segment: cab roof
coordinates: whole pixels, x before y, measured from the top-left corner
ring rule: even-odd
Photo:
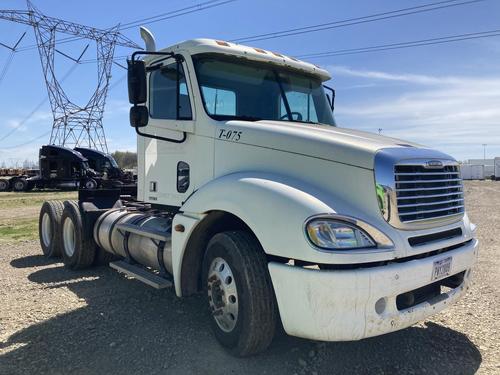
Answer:
[[[262,49],[243,45],[230,42],[212,39],[192,39],[174,45],[161,50],[163,52],[179,52],[184,51],[192,55],[207,53],[218,53],[222,54],[242,57],[251,60],[263,62],[268,62],[285,67],[287,67],[317,76],[323,81],[331,79],[330,73],[326,70],[318,66],[283,54]],[[158,57],[149,57],[147,61],[154,61]]]
[[[89,160],[79,152],[70,148],[54,145],[44,145],[40,148],[39,155],[41,158],[50,157],[64,157],[75,161],[86,162]]]

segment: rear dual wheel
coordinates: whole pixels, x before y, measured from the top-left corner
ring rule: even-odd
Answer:
[[[23,192],[28,190],[28,183],[26,179],[24,178],[16,178],[12,183],[12,187],[13,191],[18,192]]]
[[[208,300],[212,328],[218,341],[233,354],[239,356],[248,356],[264,351],[270,344],[274,336],[277,319],[277,310],[275,298],[267,266],[267,259],[257,239],[249,233],[241,231],[232,231],[217,234],[210,240],[203,260],[203,274]]]
[[[0,192],[8,191],[10,186],[9,181],[5,179],[0,179]]]
[[[61,255],[60,236],[60,232],[61,220],[64,206],[62,201],[46,201],[42,206],[39,217],[39,238],[41,247],[44,255],[48,257],[57,257]]]
[[[61,221],[61,248],[63,261],[66,267],[74,270],[86,268],[93,264],[96,255],[97,247],[92,237],[92,235],[83,224],[82,216],[77,201],[65,201]]]

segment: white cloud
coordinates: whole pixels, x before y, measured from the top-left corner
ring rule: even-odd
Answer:
[[[404,74],[352,69],[347,67],[330,67],[332,74],[364,79],[368,82],[377,81],[382,84],[386,82],[403,82],[407,84],[393,90],[383,89],[376,97],[361,95],[356,100],[336,106],[336,114],[340,124],[349,127],[355,127],[371,131],[382,127],[385,134],[422,143],[452,153],[458,158],[465,159],[474,157],[482,150],[481,143],[491,144],[490,151],[500,155],[500,76],[480,77],[439,76],[412,74]]]
[[[128,114],[131,105],[127,101],[123,100],[109,100],[105,108],[104,116],[108,118],[119,116],[123,116],[123,114]]]
[[[440,77],[416,74],[397,74],[378,71],[362,70],[358,70],[343,66],[338,66],[329,66],[327,69],[331,72],[333,76],[339,75],[356,77],[370,79],[404,82],[416,84],[425,84],[430,85],[454,83],[460,82],[460,79],[455,77]]]

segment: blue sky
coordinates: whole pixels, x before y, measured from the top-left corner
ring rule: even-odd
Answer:
[[[330,70],[334,78],[330,83],[337,91],[336,116],[339,126],[377,132],[380,127],[383,134],[418,142],[447,152],[461,160],[483,157],[483,143],[487,144],[487,157],[500,156],[500,37],[414,48],[313,59],[309,60]],[[205,37],[229,40],[264,33],[340,20],[429,3],[434,1],[385,0],[335,1],[238,0],[225,5],[148,25],[155,35],[160,48],[186,39]],[[311,53],[417,40],[450,35],[500,29],[500,0],[486,0],[482,2],[370,23],[294,36],[254,42],[248,44],[294,56]],[[48,136],[28,145],[17,146],[50,130],[52,122],[49,103],[45,102],[21,127],[17,126],[47,95],[42,75],[38,53],[36,49],[16,53],[4,79],[0,83],[0,139],[15,127],[16,131],[0,143],[0,161],[11,162],[17,160],[36,159],[39,146],[48,142]],[[34,4],[45,14],[84,24],[105,28],[196,4],[203,0],[140,1],[123,0],[105,1],[89,0],[82,2],[47,0],[34,0]],[[135,134],[128,124],[128,105],[124,70],[115,65],[104,120],[110,150],[135,150]],[[62,85],[68,94],[77,104],[83,104],[92,92],[96,71],[95,64],[78,65]],[[11,45],[26,30],[26,26],[0,20],[0,42]],[[60,45],[59,50],[76,58],[88,42],[78,41]],[[72,62],[58,55],[55,66],[60,78],[71,68]],[[24,0],[2,0],[0,8],[5,9],[26,9]],[[0,47],[0,71],[9,57],[9,50]],[[21,46],[34,44],[33,30],[29,29]],[[141,44],[137,29],[129,29],[124,34]],[[84,57],[90,59],[96,57],[92,42]],[[125,55],[132,51],[117,47],[116,55]]]

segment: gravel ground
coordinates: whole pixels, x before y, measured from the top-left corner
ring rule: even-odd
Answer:
[[[380,337],[345,343],[316,343],[279,334],[269,350],[258,357],[237,359],[226,354],[212,336],[206,321],[204,300],[200,297],[177,299],[172,290],[157,291],[104,267],[78,272],[68,271],[58,262],[49,261],[43,257],[37,241],[0,242],[0,374],[91,374],[95,373],[122,374],[134,373],[155,374],[306,374],[422,374],[500,374],[500,310],[498,306],[500,270],[500,242],[494,237],[500,226],[500,182],[466,182],[466,193],[469,216],[478,225],[481,244],[479,263],[475,273],[475,282],[468,295],[448,310],[426,321],[402,331]],[[27,207],[13,208],[0,206],[1,216],[24,216],[34,208]]]

